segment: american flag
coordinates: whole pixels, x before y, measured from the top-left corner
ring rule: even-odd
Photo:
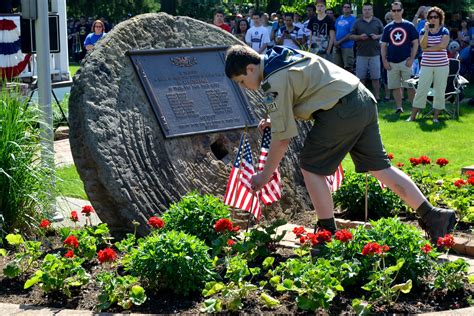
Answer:
[[[255,172],[253,165],[253,161],[249,142],[244,132],[241,139],[237,155],[234,162],[228,181],[224,198],[224,204],[240,209],[248,211],[258,219],[260,216],[261,212],[259,200],[255,193],[250,189],[251,185],[250,181]]]
[[[332,192],[334,192],[338,190],[341,185],[344,177],[344,173],[343,171],[342,164],[340,164],[337,169],[334,175],[326,176],[326,180],[331,191]]]
[[[281,198],[281,177],[279,172],[277,168],[273,173],[271,178],[269,182],[263,187],[259,193],[259,198],[265,205],[269,205]],[[266,127],[263,132],[260,156],[258,161],[257,170],[259,172],[263,171],[265,164],[267,160],[268,153],[271,140],[271,129],[268,127]]]
[[[386,185],[378,179],[377,180],[382,190],[386,189]]]

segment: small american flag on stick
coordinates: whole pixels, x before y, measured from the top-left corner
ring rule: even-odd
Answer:
[[[261,213],[260,204],[255,192],[251,191],[251,183],[250,181],[255,172],[254,170],[250,145],[245,132],[241,138],[239,149],[230,174],[226,189],[226,192],[224,198],[224,204],[240,209],[248,211],[258,219]]]
[[[334,174],[335,175],[326,176],[326,180],[330,189],[331,192],[334,192],[338,190],[342,183],[344,176],[343,168],[341,163]]]
[[[269,182],[263,187],[259,193],[259,198],[266,206],[271,204],[281,198],[281,177],[278,167],[273,173]],[[263,171],[267,158],[271,141],[271,131],[270,127],[266,127],[263,132],[260,156],[258,161],[257,170],[259,172]]]

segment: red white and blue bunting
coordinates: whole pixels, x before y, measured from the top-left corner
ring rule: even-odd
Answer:
[[[19,17],[0,17],[0,78],[9,80],[19,75],[26,67],[29,61],[31,55],[26,55],[21,52],[20,27],[19,25],[20,21]]]

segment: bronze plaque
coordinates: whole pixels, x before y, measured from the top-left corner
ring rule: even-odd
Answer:
[[[257,126],[258,122],[255,113],[251,110],[248,100],[238,85],[226,77],[224,68],[226,47],[203,47],[197,48],[148,50],[132,51],[128,52],[134,66],[166,138],[234,129]]]

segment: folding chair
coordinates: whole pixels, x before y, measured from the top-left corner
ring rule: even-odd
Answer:
[[[459,74],[460,68],[460,62],[458,59],[450,58],[449,61],[449,74],[447,80],[447,84],[445,94],[445,103],[449,103],[452,104],[453,108],[449,110],[446,106],[445,112],[452,118],[455,119],[459,118],[459,114],[460,102],[464,96],[463,91],[466,85],[470,82]],[[415,88],[416,90],[419,78],[415,77],[410,79],[406,81],[410,88]],[[433,104],[434,94],[432,88],[428,91],[427,102],[432,106]],[[422,114],[422,118],[433,113],[434,109],[432,107],[430,110]]]

